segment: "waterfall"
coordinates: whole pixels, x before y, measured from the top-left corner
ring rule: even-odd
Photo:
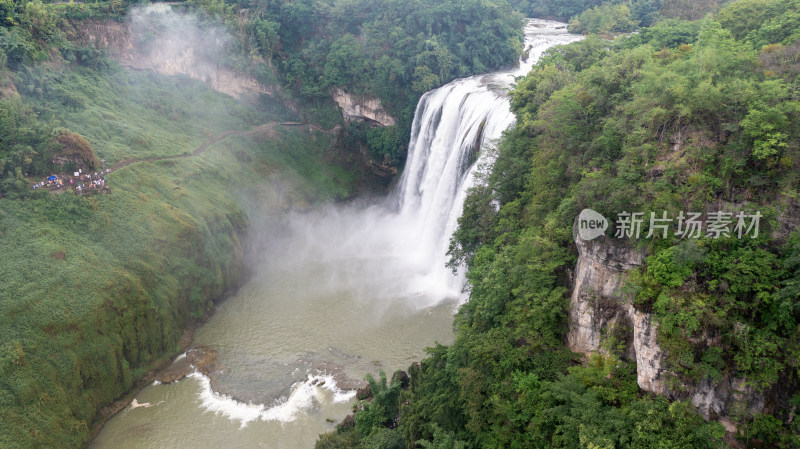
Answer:
[[[530,19],[525,29],[525,55],[515,69],[460,79],[424,94],[418,103],[412,127],[408,158],[401,178],[386,204],[366,208],[333,206],[307,214],[295,214],[288,227],[296,237],[285,240],[286,248],[269,250],[269,254],[281,254],[280,263],[283,267],[295,264],[314,274],[314,287],[327,292],[340,292],[362,301],[386,306],[401,303],[419,310],[447,299],[463,301],[464,270],[455,274],[447,267],[449,242],[461,214],[468,189],[477,183],[477,167],[491,164],[496,156],[493,150],[497,141],[515,121],[507,95],[516,77],[526,74],[547,48],[580,39],[567,33],[563,23]]]
[[[448,296],[458,296],[464,283],[463,273],[453,274],[446,266],[449,241],[456,228],[468,189],[475,185],[478,167],[493,163],[495,144],[505,130],[514,124],[515,118],[510,109],[508,92],[517,76],[525,75],[546,49],[555,45],[568,43],[580,37],[566,33],[564,24],[550,21],[530,19],[525,28],[525,54],[515,69],[457,80],[423,95],[418,104],[413,122],[407,162],[401,180],[393,197],[397,203],[400,219],[409,224],[406,234],[408,248],[427,272],[422,275],[425,280],[419,286],[436,287]]]

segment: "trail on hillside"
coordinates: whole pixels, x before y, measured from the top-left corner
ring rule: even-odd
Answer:
[[[143,162],[154,162],[164,160],[191,157],[198,156],[211,146],[224,140],[232,135],[241,136],[251,136],[261,134],[268,134],[272,132],[276,126],[295,126],[293,127],[305,126],[323,133],[336,133],[340,128],[338,125],[331,129],[325,129],[315,124],[304,123],[300,122],[272,122],[249,130],[226,130],[208,139],[190,153],[184,153],[175,155],[163,156],[158,156],[143,158],[131,158],[125,159],[114,164],[108,169],[110,173],[133,164]]]
[[[193,151],[175,155],[132,158],[125,159],[110,166],[108,169],[101,172],[101,177],[133,164],[144,162],[155,162],[163,160],[183,158],[199,156],[201,154],[213,145],[220,142],[233,135],[240,136],[251,136],[261,134],[265,134],[270,135],[274,130],[276,126],[293,127],[307,126],[311,130],[315,130],[326,134],[336,133],[341,127],[337,125],[330,129],[325,129],[315,124],[299,122],[272,122],[247,130],[226,130],[205,140],[200,146],[196,147]],[[65,182],[63,186],[50,186],[48,189],[51,194],[60,194],[72,189],[72,185]],[[89,190],[77,192],[81,194],[102,190],[110,194],[110,189],[104,185],[100,188],[96,190],[94,186]],[[92,179],[90,174],[88,179]]]

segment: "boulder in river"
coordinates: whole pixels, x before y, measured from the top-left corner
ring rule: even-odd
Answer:
[[[218,351],[207,346],[199,345],[189,349],[186,353],[186,358],[197,370],[207,376],[220,370],[222,367],[218,361],[219,355]]]

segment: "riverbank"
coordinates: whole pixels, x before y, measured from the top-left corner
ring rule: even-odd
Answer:
[[[134,400],[137,393],[160,377],[164,371],[168,369],[175,361],[179,357],[190,347],[194,330],[196,327],[196,323],[185,329],[180,341],[180,348],[177,354],[167,356],[156,362],[152,367],[144,376],[137,380],[136,384],[125,394],[108,405],[100,409],[92,425],[92,431],[88,441],[91,441],[100,431],[106,422],[131,404]]]
[[[161,383],[170,383],[179,381],[189,375],[196,370],[207,375],[215,369],[217,353],[209,348],[193,347],[193,335],[197,327],[206,322],[207,318],[199,320],[194,320],[184,331],[179,344],[180,348],[177,353],[167,356],[156,362],[146,374],[136,381],[135,385],[126,393],[99,411],[92,426],[92,433],[89,439],[89,444],[101,430],[105,423],[129,406],[136,407],[135,397],[143,388],[156,382]],[[190,359],[187,355],[193,348],[198,352]],[[180,364],[181,359],[186,363]],[[197,369],[193,364],[197,363]]]
[[[214,376],[194,376],[174,384],[153,386],[141,392],[137,400],[158,406],[140,407],[109,422],[92,447],[203,446],[223,437],[228,445],[248,447],[266,439],[280,447],[309,447],[320,433],[328,431],[350,412],[351,401],[331,372],[333,367],[353,377],[404,368],[425,354],[425,346],[452,342],[452,316],[462,294],[462,285],[442,261],[451,228],[461,211],[461,193],[472,179],[466,171],[478,148],[487,148],[511,122],[507,98],[497,96],[495,89],[508,83],[514,73],[497,73],[457,81],[429,94],[419,109],[430,115],[444,109],[439,120],[419,119],[425,125],[415,130],[415,150],[393,197],[401,206],[385,204],[373,207],[344,206],[313,208],[304,214],[293,214],[277,235],[264,229],[265,254],[280,254],[280,258],[266,257],[256,276],[201,329],[195,343],[218,349],[223,370]],[[532,23],[528,30],[532,35],[530,58],[535,58],[555,42],[572,40],[576,37]],[[425,155],[436,152],[438,163],[427,165]]]

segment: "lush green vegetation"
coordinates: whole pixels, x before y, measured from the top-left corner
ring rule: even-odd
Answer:
[[[391,135],[372,136],[365,141],[375,157],[399,164],[404,156],[415,106],[421,94],[453,79],[513,64],[522,50],[522,15],[516,12],[504,1],[472,0],[456,1],[412,0],[311,0],[291,1],[269,0],[239,0],[229,3],[218,0],[191,0],[185,7],[206,17],[225,21],[235,39],[228,52],[227,64],[238,70],[249,71],[266,83],[279,83],[305,101],[309,110],[331,104],[330,96],[334,88],[341,88],[352,94],[367,94],[381,99],[387,110],[399,120],[396,129],[380,131]]]
[[[356,175],[332,165],[323,153],[334,145],[333,135],[278,128],[270,138],[259,143],[247,137],[230,138],[195,157],[136,164],[115,172],[108,178],[113,194],[79,197],[69,193],[52,196],[43,190],[19,200],[0,199],[1,271],[4,280],[0,301],[0,339],[3,343],[0,359],[0,443],[21,447],[56,447],[79,446],[85,442],[96,411],[123,393],[160,358],[175,352],[184,326],[193,318],[202,318],[214,300],[243,279],[243,242],[249,222],[242,202],[269,205],[277,212],[286,207],[304,207],[329,198],[351,195]],[[181,98],[203,88],[183,80],[158,79],[154,84],[171,84],[173,89],[161,92],[162,97],[183,120],[177,123],[160,119],[157,109],[140,109],[136,101],[122,102],[114,110],[118,117],[136,117],[142,121],[124,122],[145,135],[170,134],[175,142],[169,154],[191,151],[197,126],[212,129],[232,119],[222,105],[233,100],[206,90],[190,104]],[[196,119],[193,109],[217,110],[219,121]],[[90,121],[75,130],[93,136],[95,123]],[[99,154],[113,154],[114,147],[98,145]],[[84,91],[76,89],[80,94],[95,94],[96,85]],[[117,157],[138,155],[135,148]],[[248,124],[239,120],[237,128]]]
[[[576,14],[570,21],[569,28],[571,32],[586,34],[593,33],[605,34],[624,33],[630,32],[640,27],[648,27],[663,19],[677,18],[687,20],[697,20],[703,18],[706,14],[717,11],[721,3],[714,0],[693,1],[687,0],[639,0],[627,1],[611,0],[598,5],[585,8],[580,14]]]
[[[488,184],[472,191],[451,250],[454,260],[468,262],[471,298],[458,314],[456,343],[437,347],[412,375],[410,390],[371,379],[374,398],[357,416],[354,427],[324,437],[323,447],[543,447],[612,446],[719,447],[723,429],[698,417],[689,404],[642,395],[615,338],[607,338],[607,354],[582,365],[564,346],[569,268],[575,263],[572,220],[587,205],[611,217],[623,210],[702,210],[713,201],[758,205],[765,216],[761,237],[752,241],[700,239],[695,245],[671,239],[648,242],[648,262],[629,282],[637,307],[655,313],[676,382],[741,374],[761,389],[783,385],[786,393],[797,393],[800,239],[786,229],[798,201],[797,0],[741,1],[726,7],[714,18],[693,22],[719,6],[717,2],[653,1],[414,1],[410,0],[190,1],[181,5],[209,25],[226,24],[232,39],[221,64],[280,86],[302,106],[301,116],[283,106],[281,98],[247,105],[204,88],[200,82],[124,70],[97,49],[82,47],[69,39],[76,20],[122,20],[129,4],[118,1],[51,5],[34,2],[0,3],[0,254],[0,446],[67,447],[83,445],[99,409],[123,393],[160,359],[176,351],[182,329],[241,279],[248,211],[242,204],[266,204],[279,210],[352,195],[360,174],[338,165],[329,148],[344,145],[331,134],[278,127],[263,136],[232,136],[199,155],[138,163],[110,175],[111,195],[77,196],[30,190],[30,181],[54,171],[53,156],[78,155],[86,164],[185,155],[222,130],[245,130],[270,121],[313,119],[336,124],[329,94],[335,87],[380,98],[399,120],[396,128],[347,127],[349,145],[365,144],[376,157],[397,163],[402,157],[419,94],[453,78],[513,63],[521,49],[520,12],[574,20],[583,32],[624,32],[668,17],[632,36],[609,43],[597,37],[551,51],[519,85],[512,102],[519,123],[505,138]],[[773,414],[745,417],[741,437],[773,445],[796,446],[797,423],[787,428],[783,408]],[[720,337],[714,346],[702,343],[712,334]]]
[[[758,210],[764,215],[758,238],[640,239],[637,247],[648,255],[645,265],[631,275],[626,290],[638,310],[651,312],[659,325],[658,342],[666,351],[674,391],[705,378],[718,383],[724,376],[745,377],[749,385],[780,398],[769,415],[734,414],[741,424],[737,437],[750,446],[798,447],[800,430],[790,411],[800,403],[797,384],[800,376],[800,272],[797,224],[800,178],[800,112],[797,28],[777,25],[791,22],[798,8],[792,1],[740,1],[723,8],[718,16],[691,23],[676,19],[665,20],[637,34],[610,42],[594,37],[549,51],[513,93],[512,107],[519,121],[501,142],[498,159],[483,186],[476,187],[469,196],[450,250],[455,262],[467,261],[471,295],[455,317],[456,343],[432,348],[419,368],[411,367],[411,389],[400,393],[396,417],[392,397],[376,397],[366,410],[383,410],[396,428],[373,418],[373,427],[342,428],[320,440],[319,447],[382,447],[374,441],[390,441],[397,447],[459,448],[500,447],[722,447],[725,432],[718,423],[704,421],[688,402],[672,402],[639,391],[633,362],[626,360],[624,338],[610,331],[603,342],[604,353],[582,362],[565,348],[570,274],[577,257],[573,236],[573,222],[581,210],[589,207],[611,218],[624,211],[667,212],[676,217],[680,211]]]
[[[684,0],[560,0],[508,0],[515,8],[530,17],[534,17],[554,19],[566,22],[572,18],[580,15],[586,11],[618,5],[626,5],[633,20],[641,26],[650,26],[658,16],[663,4],[668,6],[670,2],[682,2],[685,7],[691,2]]]
[[[474,0],[455,2],[392,0],[378,2],[363,0],[250,1],[192,0],[172,7],[176,10],[194,12],[202,26],[217,27],[223,24],[232,38],[227,43],[220,63],[238,72],[248,73],[267,85],[280,85],[301,104],[306,116],[332,126],[331,117],[334,106],[330,96],[334,88],[342,88],[353,94],[379,97],[388,111],[399,120],[396,128],[371,132],[368,140],[364,132],[360,143],[367,146],[375,158],[399,165],[404,157],[415,106],[422,93],[456,78],[513,64],[522,50],[521,14],[514,12],[505,1]],[[105,63],[100,49],[77,45],[69,39],[74,24],[84,19],[123,20],[129,3],[113,1],[100,3],[48,4],[23,2],[10,8],[6,27],[0,27],[0,46],[10,69],[28,71],[23,87],[33,89],[38,97],[55,95],[62,103],[79,109],[94,98],[76,98],[70,89],[59,86],[61,79],[47,79],[34,64],[51,58],[53,49],[66,61],[98,69]]]
[[[132,383],[164,356],[175,353],[183,328],[194,318],[202,318],[213,302],[244,277],[243,241],[249,222],[243,204],[264,204],[278,212],[287,207],[304,207],[332,197],[347,197],[354,190],[355,174],[333,166],[324,153],[335,144],[333,135],[277,128],[271,137],[231,137],[198,156],[136,164],[113,173],[109,179],[113,194],[78,197],[70,193],[52,196],[47,192],[26,193],[22,200],[0,199],[0,272],[4,280],[0,300],[0,342],[0,445],[19,447],[74,447],[85,443],[96,412],[131,387]],[[141,85],[159,89],[160,100],[172,106],[173,120],[164,120],[157,108],[141,107],[138,98],[120,97],[118,91],[108,90],[105,97],[118,101],[113,111],[118,120],[104,123],[122,123],[145,136],[170,135],[172,146],[163,146],[163,156],[192,151],[200,128],[215,130],[236,120],[234,128],[247,128],[247,120],[235,119],[224,105],[235,106],[262,121],[276,119],[190,82],[118,70],[105,75],[90,71],[68,74],[81,82],[70,86],[79,95],[102,95],[102,86],[142,75]],[[75,119],[87,111],[56,114],[66,121],[75,120],[73,129],[91,137],[100,156],[107,154],[109,159],[141,155],[139,147],[102,139],[100,123]],[[197,109],[204,110],[208,118],[192,113]],[[159,153],[150,147],[145,155]],[[101,101],[91,108],[103,109]]]
[[[636,26],[631,15],[631,9],[627,4],[623,3],[617,4],[605,3],[600,6],[595,7],[585,11],[571,21],[569,27],[570,32],[585,34],[594,33],[623,32],[628,32],[633,31]]]
[[[67,19],[56,12],[57,7],[30,2],[9,2],[0,14],[6,18],[0,30],[0,84],[4,98],[0,107],[2,144],[0,151],[0,197],[7,195],[15,197],[29,193],[28,177],[42,177],[57,168],[52,161],[53,157],[72,152],[75,148],[59,136],[72,135],[55,117],[56,113],[63,111],[75,112],[90,109],[93,101],[98,100],[96,90],[93,96],[69,84],[77,79],[68,71],[56,70],[49,64],[41,64],[48,60],[61,63],[73,62],[101,72],[109,66],[99,50],[80,47],[68,40],[64,29],[68,27]],[[101,76],[84,72],[83,82],[88,86]],[[88,163],[94,162],[91,149],[82,152]],[[26,97],[25,102],[16,96],[18,90]],[[76,136],[67,140],[73,142],[83,137]],[[111,88],[103,85],[99,90]],[[31,107],[38,101],[38,107]]]
[[[283,88],[248,105],[210,90],[199,81],[123,69],[97,48],[80,46],[74,38],[82,20],[123,20],[131,4],[115,2],[49,4],[9,1],[0,6],[0,274],[0,447],[76,447],[85,444],[100,409],[127,391],[149,368],[177,351],[183,328],[210,312],[214,300],[241,281],[250,208],[256,205],[274,213],[350,196],[365,182],[347,146],[367,145],[378,158],[398,162],[407,139],[413,107],[421,92],[457,77],[513,63],[521,49],[521,18],[504,2],[479,1],[453,2],[281,1],[245,2],[190,1],[174,8],[194,12],[202,26],[225,28],[230,35],[221,64]],[[314,120],[328,129],[342,122],[329,97],[334,87],[380,98],[401,121],[394,129],[348,125],[343,138],[335,133],[275,125],[259,134],[231,136],[198,155],[190,155],[208,139],[228,130],[245,131],[270,122]],[[54,172],[94,167],[103,159],[109,165],[132,159],[151,159],[119,169],[108,177],[112,194],[79,196],[31,190],[31,184]],[[52,160],[62,156],[74,161],[62,167]]]

